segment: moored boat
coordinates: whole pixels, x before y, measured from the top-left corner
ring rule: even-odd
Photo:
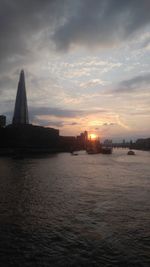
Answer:
[[[135,155],[135,152],[133,150],[129,150],[127,154],[128,155]]]

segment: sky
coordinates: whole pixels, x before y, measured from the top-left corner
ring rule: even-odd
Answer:
[[[26,80],[26,88],[28,100],[29,118],[31,123],[59,129],[61,135],[77,135],[85,130],[99,135],[101,139],[110,138],[114,140],[131,139],[150,137],[150,11],[150,0],[144,0],[63,0],[0,0],[0,114],[7,115],[7,123],[11,123],[13,113],[20,70],[24,68]]]

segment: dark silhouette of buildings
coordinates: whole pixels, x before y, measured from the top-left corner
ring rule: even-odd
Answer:
[[[10,147],[14,149],[16,148],[19,149],[19,148],[25,151],[34,152],[48,152],[48,151],[52,152],[56,152],[58,151],[59,141],[59,130],[51,128],[39,126],[37,126],[29,124],[17,124],[15,125],[11,124],[13,125],[8,125],[5,130],[6,133],[7,147]]]
[[[0,143],[1,151],[5,149],[5,152],[11,153],[17,150],[21,150],[21,151],[30,153],[45,152],[57,152],[59,149],[59,129],[48,128],[40,126],[36,126],[29,123],[28,109],[27,102],[25,83],[25,77],[23,69],[20,74],[17,93],[16,98],[13,118],[12,123],[4,128],[0,128]],[[4,116],[0,116],[0,121],[1,127],[5,125],[5,120]]]
[[[6,116],[2,115],[0,115],[0,127],[5,127],[6,125]]]
[[[60,143],[59,141],[60,151],[71,152],[79,150],[85,150],[87,145],[88,136],[88,132],[86,131],[82,133],[78,136],[77,137],[73,136],[61,136],[59,137]]]
[[[132,144],[131,148],[135,149],[144,150],[150,150],[150,138],[143,138],[145,139],[140,138],[142,139],[137,139],[136,142],[132,143]]]
[[[82,134],[81,132],[79,136],[77,136],[77,143],[79,147],[82,146],[84,150],[85,149],[86,149],[88,138],[88,132],[86,131],[85,130]]]
[[[59,130],[57,129],[47,127],[37,126],[30,124],[29,121],[28,109],[26,92],[25,81],[25,75],[23,69],[20,73],[20,75],[17,92],[13,117],[12,124],[5,126],[6,119],[5,115],[0,117],[0,146],[1,154],[13,154],[17,151],[24,153],[29,153],[56,152],[69,152],[71,151],[85,149],[87,139],[88,135],[87,132],[81,133],[80,136],[75,137],[65,136],[59,136]]]

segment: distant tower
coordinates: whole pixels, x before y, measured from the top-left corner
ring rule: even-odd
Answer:
[[[16,98],[14,113],[13,119],[12,123],[15,124],[29,124],[28,113],[27,99],[26,94],[25,81],[25,77],[24,72],[22,69],[20,73],[20,78],[19,80],[17,93]]]

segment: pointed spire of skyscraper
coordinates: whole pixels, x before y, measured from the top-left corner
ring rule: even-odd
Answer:
[[[14,113],[13,119],[12,123],[15,124],[27,124],[29,123],[28,114],[27,98],[26,96],[25,79],[24,71],[22,69],[20,73],[20,78],[19,80],[17,93],[16,98]]]

